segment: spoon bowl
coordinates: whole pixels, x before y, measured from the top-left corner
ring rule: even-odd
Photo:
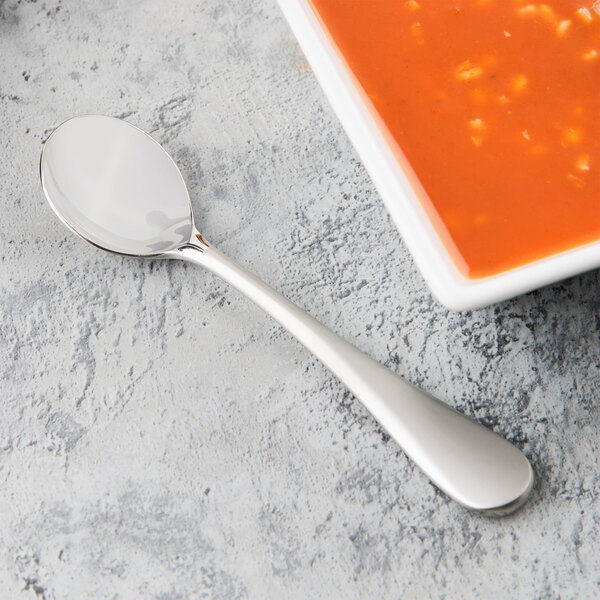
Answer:
[[[120,119],[94,115],[86,115],[70,119],[54,130],[44,145],[40,161],[40,170],[43,189],[50,204],[61,220],[78,235],[100,248],[121,254],[150,257],[175,249],[190,239],[194,228],[191,204],[185,183],[178,168],[166,151],[150,136],[136,127]]]
[[[182,259],[203,266],[231,284],[274,318],[321,360],[351,391],[437,486],[462,505],[488,514],[501,515],[514,511],[525,501],[533,485],[533,473],[527,458],[515,447],[499,436],[408,383],[343,340],[288,300],[204,241],[194,226],[189,197],[181,174],[168,154],[148,135],[126,122],[104,116],[81,116],[67,121],[55,130],[45,143],[40,162],[42,185],[47,198],[59,218],[78,235],[100,248],[125,255]]]

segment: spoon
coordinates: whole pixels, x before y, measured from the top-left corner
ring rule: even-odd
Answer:
[[[164,149],[150,136],[129,123],[112,117],[87,115],[72,118],[55,129],[44,144],[40,161],[41,180],[45,195],[56,214],[76,234],[99,248],[128,256],[181,259],[203,266],[231,284],[269,314],[321,360],[365,406],[409,456],[443,492],[467,508],[497,515],[507,514],[517,509],[526,499],[533,485],[533,473],[527,458],[509,442],[408,383],[343,340],[256,277],[230,260],[206,242],[195,227],[188,193],[183,179],[176,165]]]

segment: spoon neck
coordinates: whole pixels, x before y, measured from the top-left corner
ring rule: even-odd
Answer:
[[[191,236],[189,242],[168,253],[169,257],[176,258],[202,266],[233,285],[244,293],[248,294],[247,287],[248,283],[248,279],[263,283],[236,263],[223,254],[213,246],[206,242],[200,233],[194,228]]]
[[[194,227],[192,233],[188,242],[181,245],[173,250],[167,252],[164,256],[170,258],[175,258],[188,261],[203,266],[208,267],[206,256],[209,253],[214,252],[214,250],[203,238],[200,232]]]

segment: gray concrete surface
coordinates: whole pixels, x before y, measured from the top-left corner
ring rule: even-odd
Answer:
[[[0,1],[0,378],[0,599],[389,598],[597,598],[600,594],[599,271],[592,272],[484,310],[450,313],[432,299],[365,172],[326,101],[273,0],[139,1]],[[267,317],[211,275],[192,266],[125,259],[100,252],[73,236],[58,222],[43,198],[37,174],[40,145],[53,127],[78,112],[120,115],[154,134],[176,158],[189,185],[198,220],[205,237],[379,361],[511,439],[531,457],[538,479],[529,505],[512,517],[495,521],[467,513],[434,489],[335,379]]]

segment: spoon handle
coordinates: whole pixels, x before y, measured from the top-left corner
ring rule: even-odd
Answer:
[[[279,322],[340,379],[396,441],[410,458],[425,472],[432,482],[453,499],[468,508],[500,515],[515,511],[527,498],[533,483],[533,472],[525,455],[506,440],[454,410],[439,400],[413,386],[342,339],[259,279],[204,242],[198,234],[197,240],[169,254],[205,267],[231,284]]]

